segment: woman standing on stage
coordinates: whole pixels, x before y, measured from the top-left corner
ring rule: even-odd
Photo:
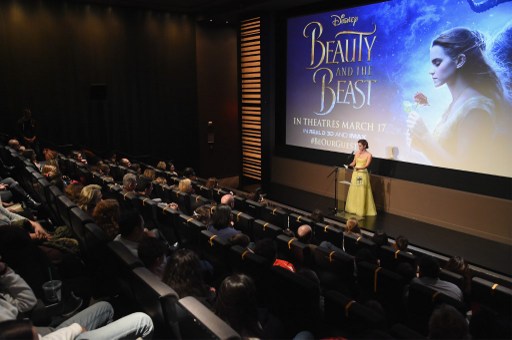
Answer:
[[[355,154],[352,162],[349,166],[354,168],[350,186],[347,197],[345,209],[346,212],[353,213],[359,216],[374,216],[377,214],[370,184],[370,179],[367,168],[370,166],[372,159],[372,154],[367,151],[368,147],[368,143],[365,139],[358,140],[358,150]]]

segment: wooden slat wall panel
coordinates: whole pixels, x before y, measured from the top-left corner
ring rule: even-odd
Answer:
[[[247,178],[259,181],[261,181],[261,98],[261,56],[260,33],[260,18],[252,18],[241,22],[240,29],[240,79],[239,79],[241,91],[242,151],[242,175]]]

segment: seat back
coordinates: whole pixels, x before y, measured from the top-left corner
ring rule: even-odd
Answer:
[[[260,219],[262,214],[263,206],[261,203],[248,199],[245,202],[245,212],[254,217],[257,219]]]
[[[134,278],[131,282],[138,309],[151,317],[155,328],[154,338],[178,338],[180,334],[178,324],[178,318],[176,310],[176,305],[179,298],[177,293],[170,287],[161,281],[161,279],[144,267],[138,267],[133,269]]]
[[[314,236],[317,242],[327,241],[340,248],[344,247],[343,246],[343,229],[333,225],[324,223],[313,223],[311,226],[313,230]]]
[[[256,219],[253,223],[253,229],[252,227],[253,235],[252,240],[255,241],[266,238],[270,238],[274,239],[284,231],[281,228],[270,223],[259,219]]]
[[[320,323],[320,287],[314,281],[283,268],[274,266],[270,270],[265,286],[265,294],[268,300],[267,304],[272,312],[282,321],[286,329],[285,336],[292,337],[300,331],[306,329],[315,332]]]
[[[228,255],[230,247],[228,241],[221,238],[207,230],[202,230],[200,233],[200,253],[204,259],[208,261],[214,267],[214,281],[219,283],[230,273],[229,266]]]
[[[266,206],[261,209],[261,219],[265,221],[275,225],[281,228],[282,229],[287,229],[288,227],[288,214],[284,209],[278,208],[274,208]]]
[[[512,315],[511,311],[512,307],[512,291],[511,289],[485,279],[478,277],[473,277],[471,283],[471,294],[472,302],[484,305],[494,310],[499,314],[508,316]]]
[[[328,291],[324,294],[325,312],[325,316],[324,318],[327,324],[337,329],[341,332],[347,332],[341,335],[349,337],[357,336],[360,332],[369,330],[382,329],[386,327],[386,322],[385,317],[372,309],[336,291]]]
[[[64,221],[58,209],[57,204],[57,198],[58,196],[62,196],[64,195],[62,191],[57,187],[55,185],[51,185],[47,187],[46,186],[45,195],[46,193],[47,203],[49,208],[51,212],[51,215],[54,216],[53,222],[57,225],[61,225],[65,222]]]
[[[240,339],[240,335],[235,331],[225,322],[221,319],[194,297],[191,296],[182,298],[178,302],[180,312],[178,314],[184,315],[180,318],[179,327],[182,339],[208,339],[231,340]]]
[[[369,250],[377,257],[378,247],[373,241],[362,236],[357,236],[353,234],[344,234],[344,250],[348,253],[355,256],[359,250],[365,248]]]
[[[278,235],[276,239],[278,254],[278,258],[291,262],[295,265],[300,266],[309,266],[312,262],[312,257],[310,247],[303,243],[299,241],[295,238],[284,235]]]
[[[59,215],[63,221],[68,227],[72,229],[71,218],[70,212],[72,208],[76,207],[76,204],[67,197],[63,195],[61,195],[56,197],[56,207]]]
[[[70,215],[71,227],[80,244],[82,250],[85,250],[86,245],[85,242],[85,224],[94,222],[94,219],[89,214],[78,207],[75,206],[70,209]]]
[[[163,234],[166,240],[171,244],[179,242],[179,239],[176,233],[175,229],[177,224],[177,220],[180,214],[178,210],[172,209],[165,205],[157,205],[156,209],[156,213],[157,223],[159,231]]]
[[[380,258],[381,266],[391,270],[395,270],[397,266],[401,263],[405,262],[411,264],[412,268],[416,268],[416,262],[417,260],[415,255],[408,253],[404,251],[397,250],[392,246],[388,245],[380,246]]]
[[[199,253],[199,248],[201,233],[202,230],[206,230],[206,226],[202,223],[189,216],[184,214],[180,214],[176,220],[175,230],[176,234],[181,246],[189,248]]]
[[[330,290],[333,289],[349,295],[353,289],[355,283],[354,270],[354,258],[352,255],[342,252],[332,251],[326,248],[320,247],[316,247],[313,252],[314,266],[315,271],[317,274],[323,287]]]
[[[250,237],[251,241],[252,240],[254,239],[253,226],[254,222],[254,218],[248,214],[242,212],[237,210],[232,210],[233,220],[235,229],[239,230],[246,235]]]

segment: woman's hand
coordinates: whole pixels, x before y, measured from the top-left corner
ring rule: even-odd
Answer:
[[[43,239],[48,240],[46,239],[51,239],[51,235],[37,222],[33,221],[30,221],[31,224],[34,229],[34,237],[38,239]]]

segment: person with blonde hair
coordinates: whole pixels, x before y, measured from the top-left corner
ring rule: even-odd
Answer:
[[[178,189],[181,193],[182,192],[190,194],[193,193],[194,190],[193,189],[191,180],[187,178],[186,178],[179,181]]]
[[[352,217],[351,217],[347,220],[346,225],[346,229],[345,234],[350,234],[358,236],[361,236],[361,231],[358,225],[358,221],[356,218]]]
[[[143,173],[143,177],[144,176],[148,178],[152,181],[155,180],[156,174],[155,170],[150,168],[146,168]]]
[[[84,211],[89,212],[87,213],[92,214],[95,207],[102,197],[101,186],[95,184],[91,184],[82,188],[78,202],[78,206]]]
[[[167,167],[165,161],[159,161],[156,166],[156,168],[161,170],[164,171],[165,171]]]

